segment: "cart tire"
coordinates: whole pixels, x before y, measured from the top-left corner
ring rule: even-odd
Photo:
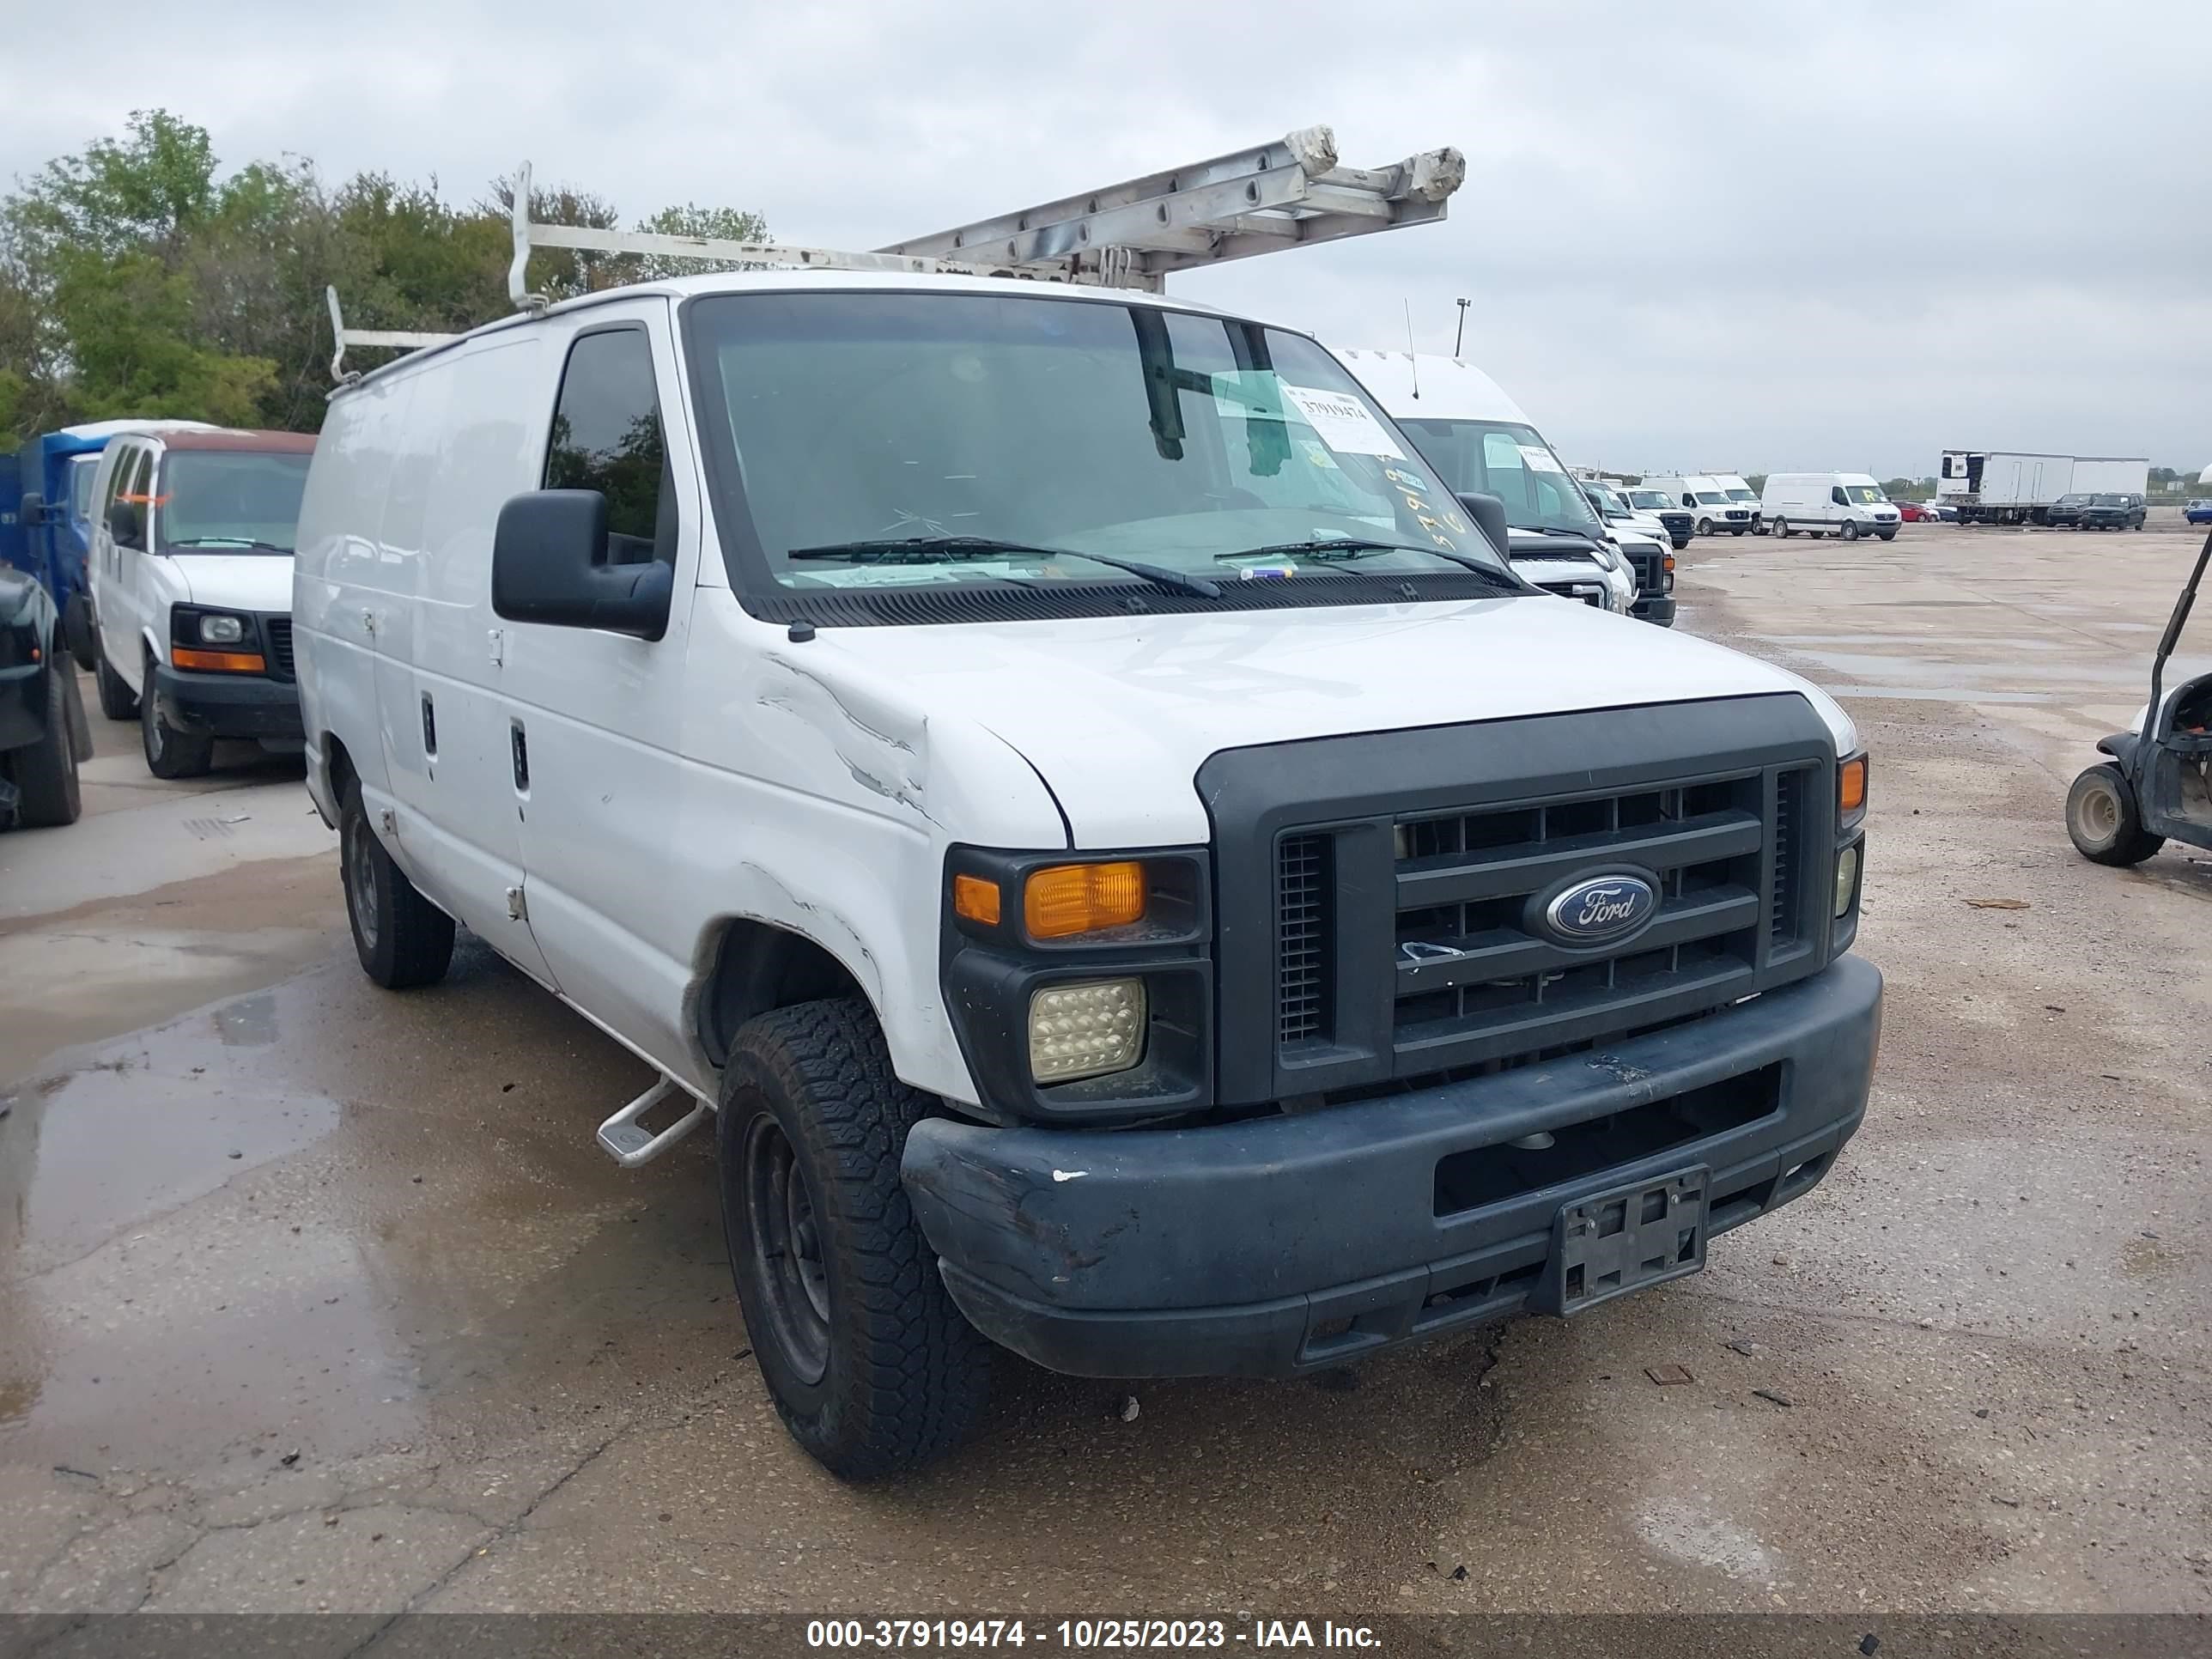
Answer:
[[[2104,763],[2084,770],[2070,787],[2066,805],[2067,830],[2078,851],[2089,860],[2115,867],[2131,867],[2151,857],[2163,847],[2165,839],[2143,829],[2132,791],[2118,766]]]
[[[926,1462],[954,1449],[975,1430],[988,1397],[994,1349],[955,1307],[900,1180],[901,1158],[908,1131],[927,1111],[930,1098],[898,1080],[871,1008],[858,998],[808,1002],[758,1015],[738,1031],[723,1075],[717,1127],[722,1209],[732,1273],[761,1373],[781,1418],[799,1445],[836,1475],[852,1481],[876,1479]]]

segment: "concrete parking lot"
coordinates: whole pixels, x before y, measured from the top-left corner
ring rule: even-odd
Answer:
[[[2148,653],[2198,538],[1909,526],[1896,542],[1701,541],[1683,556],[1683,625],[1791,665],[1843,696],[1875,754],[1869,895],[1860,948],[1889,975],[1886,1042],[1866,1129],[1810,1198],[1716,1243],[1709,1272],[1565,1324],[1528,1319],[1309,1382],[1103,1385],[1003,1364],[994,1416],[976,1445],[901,1486],[841,1487],[787,1441],[762,1387],[728,1283],[705,1141],[628,1175],[596,1151],[592,1127],[649,1079],[641,1064],[477,946],[441,988],[398,997],[372,988],[352,962],[331,848],[290,763],[240,757],[190,790],[146,776],[131,727],[100,721],[82,823],[0,839],[0,1610],[768,1609],[884,1612],[2074,1609],[2212,1611],[2212,856],[2171,848],[2130,873],[2083,862],[2060,822],[2066,783],[2143,699]]]

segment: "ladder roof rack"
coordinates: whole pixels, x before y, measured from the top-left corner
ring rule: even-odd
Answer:
[[[1121,287],[1158,293],[1172,272],[1445,219],[1449,198],[1465,179],[1465,158],[1450,147],[1422,153],[1383,167],[1362,169],[1340,166],[1332,129],[1317,125],[1294,130],[1278,140],[866,252],[542,223],[531,219],[532,167],[525,161],[513,187],[509,295],[519,311],[535,313],[550,302],[526,287],[527,259],[537,247],[693,259],[753,270],[829,270],[906,275],[990,276]],[[328,298],[337,346],[331,369],[342,383],[358,377],[343,368],[347,346],[413,349],[445,343],[453,335],[346,329],[334,289]]]

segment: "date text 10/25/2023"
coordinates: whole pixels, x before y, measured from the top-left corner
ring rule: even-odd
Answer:
[[[1037,1647],[1062,1651],[1232,1648],[1377,1650],[1381,1638],[1370,1626],[1323,1620],[1269,1619],[1236,1624],[1216,1619],[1074,1619],[1048,1622],[989,1618],[928,1620],[810,1620],[806,1628],[806,1646],[821,1650],[933,1650]]]

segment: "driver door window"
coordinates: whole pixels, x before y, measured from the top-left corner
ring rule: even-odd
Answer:
[[[626,327],[586,334],[576,340],[568,356],[553,422],[543,482],[546,489],[597,490],[607,501],[608,563],[675,562],[678,530],[675,496],[661,422],[649,337],[642,328]]]

